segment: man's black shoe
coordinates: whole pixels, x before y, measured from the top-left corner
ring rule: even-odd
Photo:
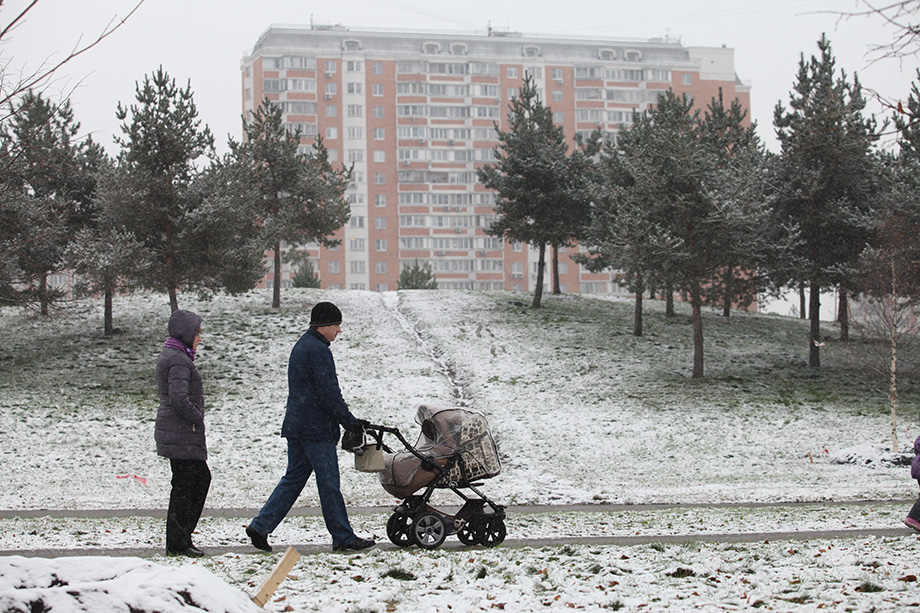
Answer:
[[[270,552],[273,550],[267,539],[267,535],[262,535],[250,526],[246,526],[246,533],[249,537],[253,546],[258,549],[263,551]]]
[[[357,537],[353,540],[346,544],[337,545],[333,547],[333,551],[350,551],[348,550],[357,551],[367,549],[375,546],[375,541],[371,539],[364,539]]]
[[[193,545],[190,545],[189,547],[183,550],[173,550],[167,549],[166,553],[170,556],[184,556],[194,558],[198,558],[203,557],[206,555],[204,552]]]

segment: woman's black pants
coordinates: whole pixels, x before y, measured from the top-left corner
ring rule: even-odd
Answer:
[[[171,459],[170,462],[172,471],[171,490],[166,526],[166,548],[168,552],[183,552],[193,545],[191,535],[195,530],[204,507],[211,480],[211,474],[206,461]]]

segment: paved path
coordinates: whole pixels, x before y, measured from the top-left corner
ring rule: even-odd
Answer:
[[[654,543],[718,542],[729,543],[795,540],[856,538],[879,536],[888,537],[908,537],[917,534],[906,526],[878,529],[854,529],[735,533],[706,533],[667,535],[571,537],[529,539],[506,539],[501,547],[537,547],[573,544],[629,546]],[[855,507],[882,504],[904,504],[907,508],[914,500],[886,500],[882,501],[827,501],[772,503],[737,503],[633,505],[573,505],[513,506],[506,508],[509,514],[547,513],[552,512],[599,512],[676,509],[685,508],[719,508],[730,509],[827,505]],[[50,517],[61,518],[80,517],[95,518],[118,517],[165,517],[165,509],[98,509],[94,510],[34,510],[0,511],[0,518],[29,517]],[[18,555],[28,557],[104,556],[123,556],[146,557],[162,553],[160,548],[82,548],[64,549],[0,550],[0,556]],[[254,517],[259,509],[228,508],[224,509],[206,509],[203,515],[217,517]],[[246,544],[237,546],[207,547],[208,555],[219,555],[227,553],[265,555]],[[329,552],[328,545],[306,544],[290,544],[302,555]],[[351,514],[388,513],[392,507],[357,507],[348,509]],[[290,510],[289,516],[315,516],[321,513],[316,507],[301,507]],[[441,549],[470,549],[452,537],[442,545]],[[385,550],[396,548],[386,540],[378,544],[378,548]],[[275,551],[281,551],[285,546],[276,543]]]

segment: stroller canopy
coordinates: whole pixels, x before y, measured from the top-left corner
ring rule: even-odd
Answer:
[[[482,414],[468,409],[422,404],[417,410],[416,421],[422,428],[416,447],[421,454],[431,458],[446,457],[461,454],[468,463],[472,473],[476,474],[476,478],[492,477],[500,473],[500,464],[496,447],[488,428],[487,420]],[[478,471],[472,468],[479,465]]]
[[[444,487],[450,484],[466,487],[474,480],[490,478],[500,474],[501,468],[497,447],[489,431],[485,417],[479,413],[468,409],[422,404],[417,410],[416,421],[421,427],[419,438],[413,449],[422,456],[435,461],[438,466],[450,465],[445,478],[439,485]],[[386,491],[403,499],[429,483],[438,475],[421,467],[422,461],[408,450],[384,457],[385,469],[377,475]]]

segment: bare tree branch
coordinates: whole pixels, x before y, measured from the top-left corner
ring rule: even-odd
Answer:
[[[0,93],[0,106],[4,106],[13,99],[30,89],[36,88],[57,72],[64,65],[95,47],[126,23],[129,18],[138,10],[145,0],[138,0],[137,4],[132,8],[126,16],[120,19],[116,16],[111,19],[102,31],[92,42],[81,46],[82,35],[68,55],[61,60],[50,65],[46,62],[40,67],[27,76],[20,78],[12,88]],[[24,9],[6,26],[0,32],[0,44],[15,27],[20,24],[30,10],[38,4],[39,0],[32,0],[28,6]],[[5,74],[9,62],[0,69]]]

